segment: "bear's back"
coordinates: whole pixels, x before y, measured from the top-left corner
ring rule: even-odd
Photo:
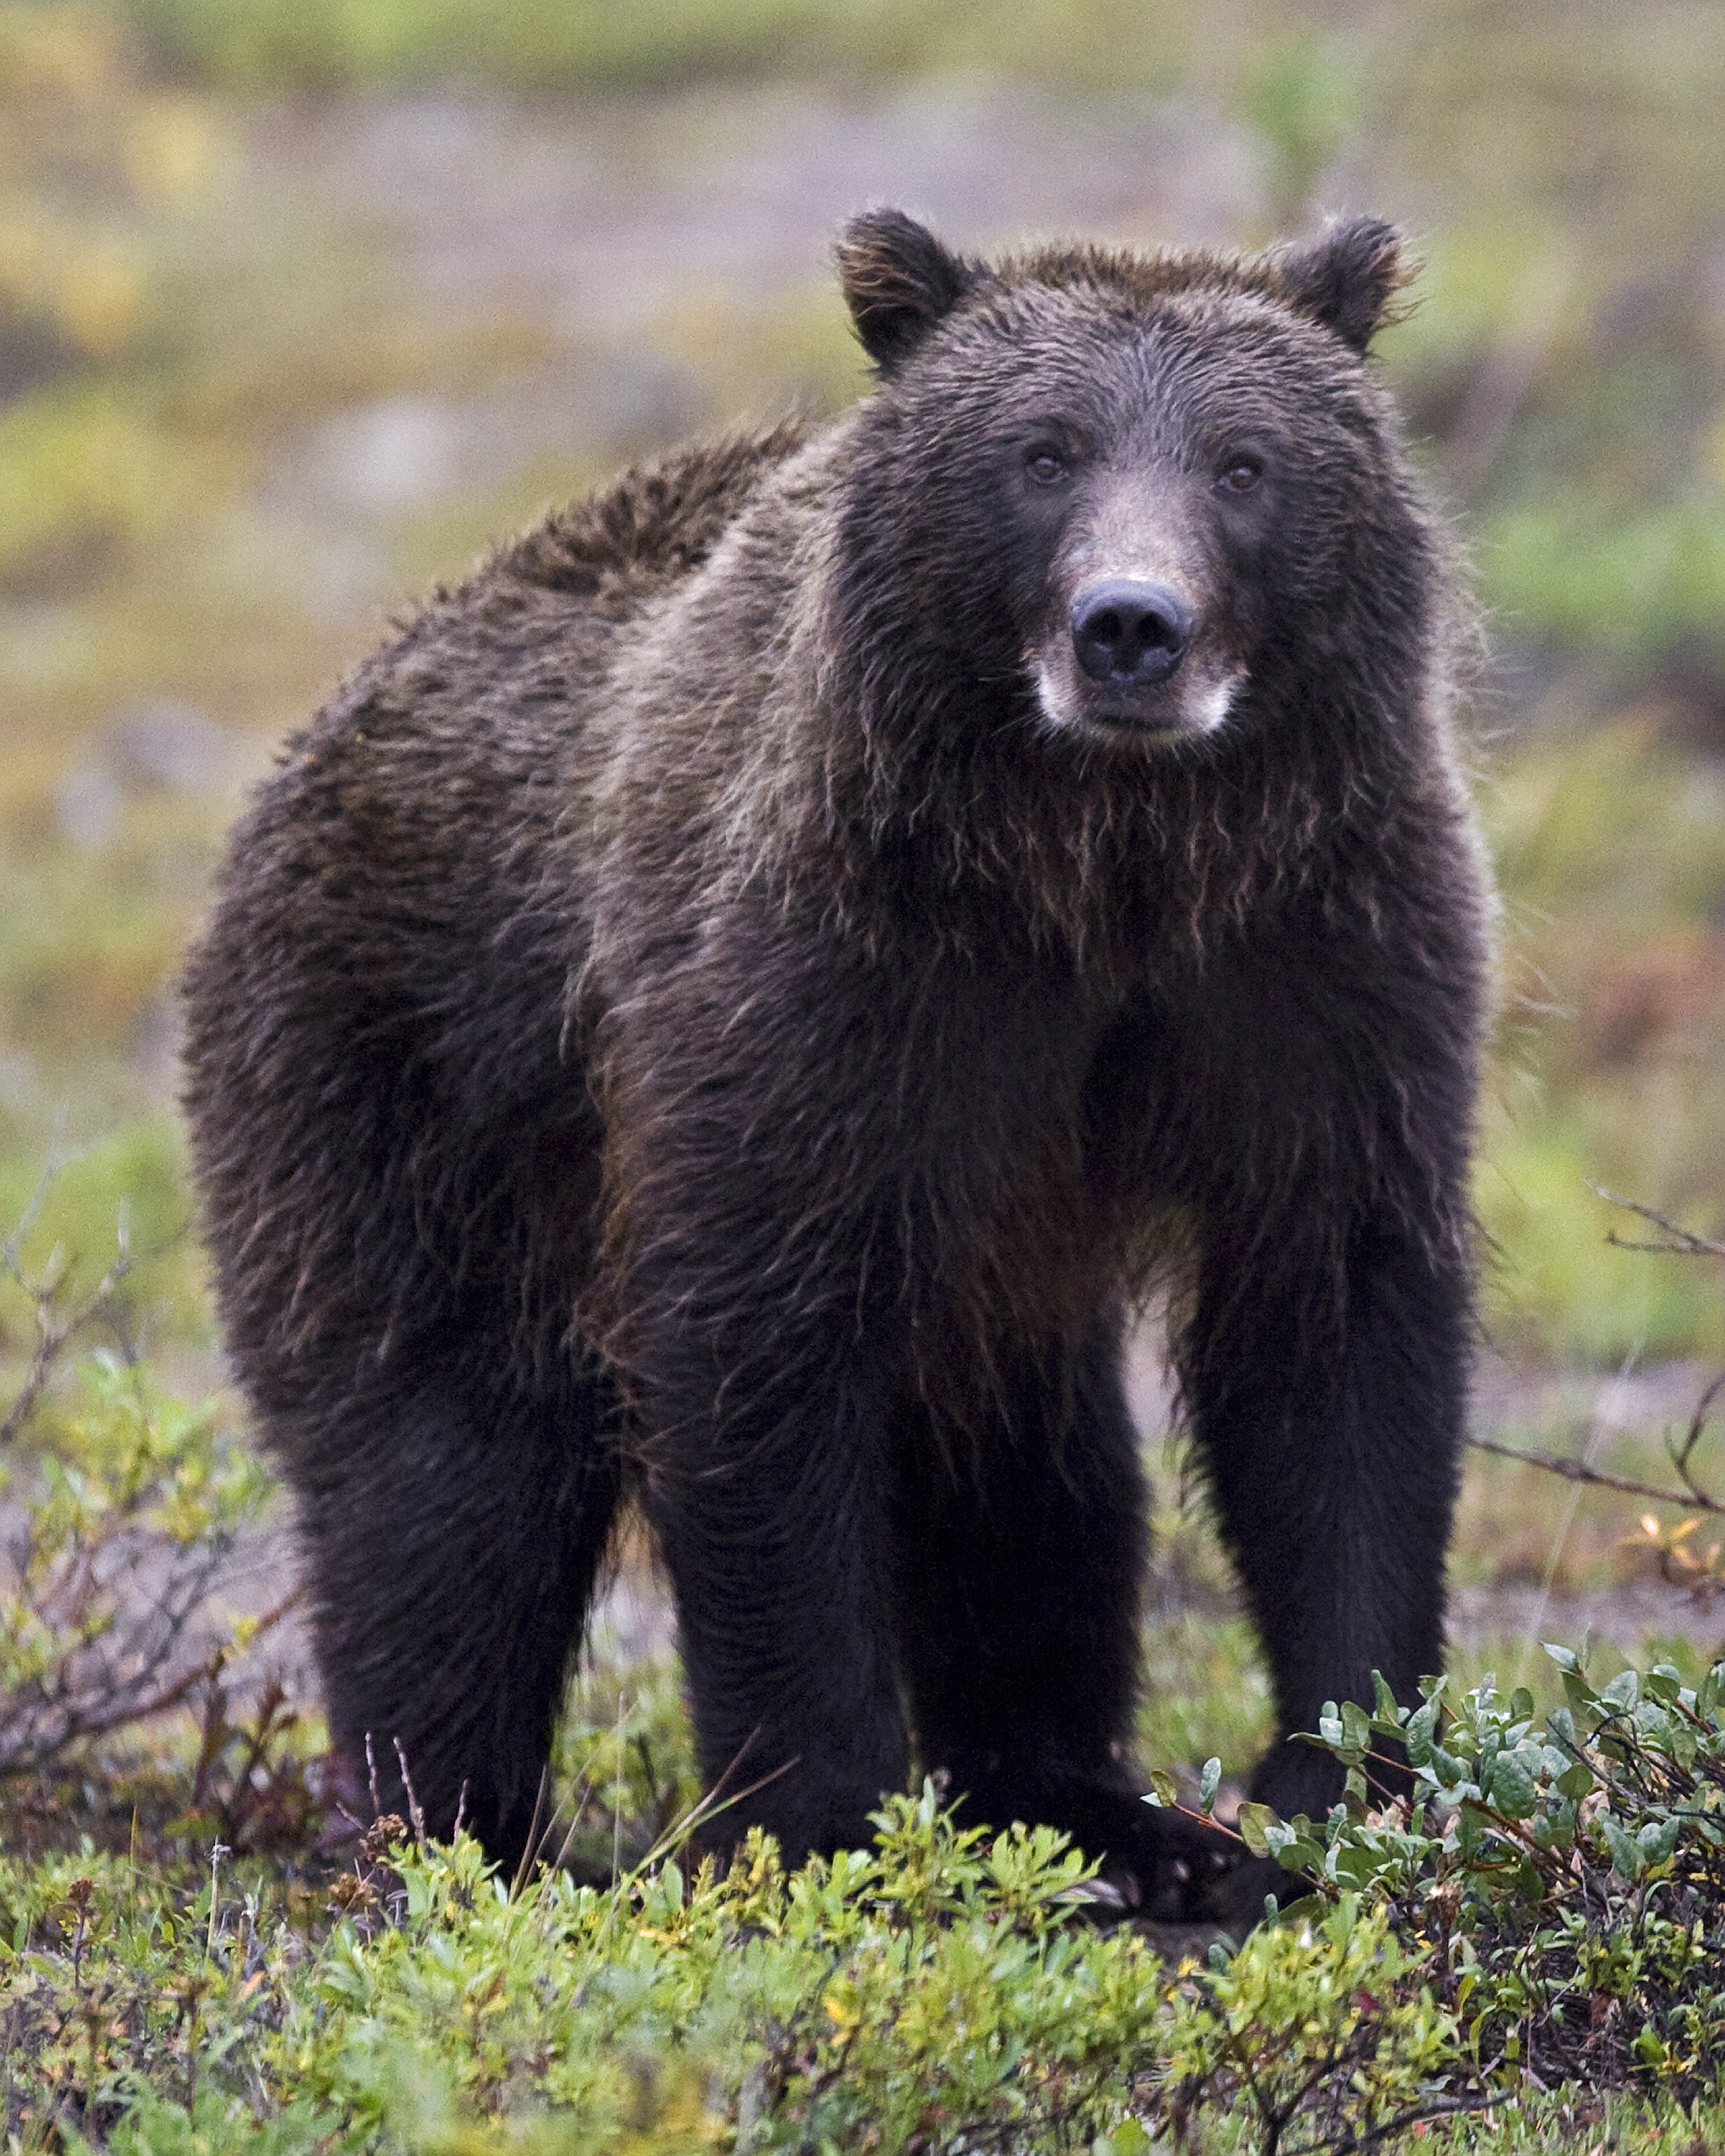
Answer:
[[[642,605],[701,565],[765,480],[809,439],[805,424],[793,418],[761,432],[696,444],[652,465],[632,469],[608,488],[560,510],[495,555],[465,591],[476,594],[487,586],[521,586],[587,601],[591,611],[615,624],[630,619]]]

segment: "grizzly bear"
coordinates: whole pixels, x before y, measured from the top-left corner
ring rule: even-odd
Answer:
[[[259,1427],[295,1491],[332,1732],[350,1767],[372,1747],[390,1804],[398,1745],[433,1829],[465,1819],[499,1860],[522,1857],[572,1656],[622,1507],[644,1512],[670,1581],[701,1774],[740,1798],[707,1831],[715,1848],[758,1822],[795,1858],[867,1838],[869,1812],[911,1768],[943,1769],[963,1820],[1067,1829],[1141,1907],[1255,1914],[1264,1869],[1215,1870],[1202,1832],[1146,1804],[1132,1756],[1147,1490],[1122,1384],[1122,1337],[1152,1291],[1168,1294],[1184,1415],[1272,1675],[1279,1735],[1252,1788],[1285,1814],[1332,1800],[1340,1769],[1291,1737],[1381,1673],[1401,1698],[1440,1662],[1444,1564],[1463,1433],[1471,1317],[1468,1176],[1490,899],[1452,746],[1450,703],[1469,624],[1450,539],[1416,481],[1367,347],[1406,280],[1395,234],[1368,218],[1255,257],[1053,245],[983,263],[889,210],[852,223],[837,259],[874,388],[842,418],[689,448],[551,519],[429,603],[297,737],[239,829],[187,981],[187,1102],[228,1342]]]

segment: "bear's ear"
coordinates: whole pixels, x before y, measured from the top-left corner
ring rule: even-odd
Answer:
[[[1373,336],[1387,318],[1394,295],[1411,280],[1413,271],[1403,264],[1400,237],[1391,226],[1373,218],[1361,218],[1334,223],[1317,243],[1282,254],[1276,267],[1291,305],[1331,330],[1355,352],[1363,356]]]
[[[879,368],[890,372],[976,281],[976,270],[946,249],[923,226],[896,209],[883,208],[860,214],[847,225],[834,249],[842,288],[860,341]]]

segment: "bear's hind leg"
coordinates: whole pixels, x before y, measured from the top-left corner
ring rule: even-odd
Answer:
[[[608,1435],[603,1381],[575,1375],[551,1397],[467,1383],[428,1358],[408,1378],[393,1367],[322,1424],[315,1449],[289,1447],[310,1569],[316,1630],[332,1735],[345,1770],[365,1789],[368,1738],[382,1808],[407,1814],[397,1746],[430,1832],[446,1836],[459,1816],[495,1860],[516,1865],[531,1833],[557,1714],[620,1495],[620,1463]]]
[[[1132,1902],[1158,1913],[1176,1914],[1197,1899],[1220,1839],[1144,1804],[1132,1746],[1140,1672],[1141,1596],[1148,1549],[1148,1491],[1122,1383],[1119,1323],[1099,1319],[1081,1339],[1027,1359],[1008,1412],[988,1428],[940,1434],[925,1414],[906,1416],[901,1434],[898,1605],[899,1648],[922,1758],[947,1772],[963,1820],[1003,1827],[1015,1820],[1066,1829]]]

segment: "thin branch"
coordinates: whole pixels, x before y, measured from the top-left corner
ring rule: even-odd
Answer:
[[[1644,1204],[1616,1194],[1590,1181],[1587,1186],[1605,1202],[1649,1222],[1667,1240],[1661,1241],[1640,1241],[1621,1237],[1614,1230],[1608,1233],[1607,1242],[1620,1248],[1656,1254],[1694,1255],[1725,1258],[1725,1241],[1700,1236],[1681,1227],[1667,1215]]]
[[[68,1342],[108,1308],[118,1287],[135,1266],[128,1243],[123,1240],[121,1251],[89,1295],[63,1320],[54,1317],[54,1285],[42,1286],[27,1281],[14,1263],[9,1245],[5,1260],[13,1278],[35,1301],[39,1342],[29,1371],[8,1412],[0,1422],[0,1446],[9,1443],[27,1422]]]
[[[1617,1476],[1570,1457],[1537,1450],[1512,1446],[1493,1440],[1475,1437],[1468,1440],[1471,1448],[1537,1466],[1570,1481],[1598,1486],[1679,1507],[1725,1517],[1725,1501],[1717,1500],[1692,1481],[1683,1469],[1686,1488],[1674,1490],[1633,1478]]]
[[[1691,1481],[1687,1463],[1709,1420],[1714,1403],[1725,1389],[1725,1369],[1722,1369],[1704,1389],[1698,1399],[1687,1430],[1680,1444],[1674,1445],[1667,1439],[1667,1450],[1674,1466],[1687,1483]]]
[[[9,1751],[0,1748],[0,1781],[38,1770],[69,1745],[163,1713],[182,1704],[200,1685],[220,1675],[233,1654],[233,1642],[223,1643],[180,1676],[163,1680],[153,1693],[147,1688],[170,1655],[197,1598],[184,1610],[165,1614],[171,1630],[150,1655],[146,1668],[132,1679],[115,1682],[110,1671],[99,1669],[85,1681],[81,1697],[43,1701],[21,1717],[23,1729]],[[249,1639],[254,1642],[278,1625],[302,1599],[303,1587],[297,1587],[254,1623]],[[45,1722],[51,1733],[38,1733]]]
[[[162,1625],[155,1640],[147,1640],[141,1627],[120,1635],[104,1660],[85,1672],[73,1672],[74,1685],[57,1697],[44,1697],[34,1709],[38,1720],[50,1715],[60,1717],[65,1726],[54,1748],[79,1738],[105,1733],[127,1722],[150,1717],[179,1704],[198,1684],[219,1673],[234,1650],[231,1640],[215,1646],[192,1668],[176,1677],[162,1675],[193,1615],[199,1609],[212,1570],[208,1568],[172,1603],[158,1604],[152,1614]],[[304,1589],[298,1586],[252,1625],[248,1640],[254,1640],[272,1630],[300,1601]],[[116,1676],[117,1669],[133,1661],[141,1665],[129,1677]],[[5,1771],[17,1771],[10,1762]]]
[[[1326,2140],[1312,2142],[1288,2152],[1288,2156],[1354,2156],[1419,2123],[1488,2110],[1513,2101],[1501,2090],[1443,2101],[1403,2113],[1359,2135],[1347,2132]]]
[[[40,1215],[61,1163],[54,1156],[59,1152],[61,1132],[60,1119],[57,1116],[55,1139],[49,1163],[44,1169],[18,1221],[3,1246],[0,1246],[0,1264],[17,1279],[20,1275],[22,1243]]]

